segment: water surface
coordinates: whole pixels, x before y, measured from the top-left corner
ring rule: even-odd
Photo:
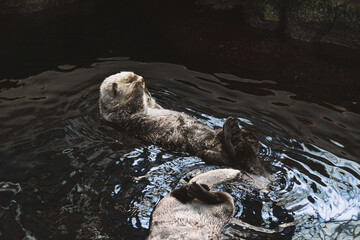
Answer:
[[[360,184],[360,147],[359,114],[325,102],[315,103],[298,100],[295,93],[278,90],[276,81],[246,79],[226,73],[204,73],[190,70],[182,66],[165,63],[145,63],[132,61],[126,58],[98,59],[96,63],[85,67],[66,65],[23,79],[4,79],[0,81],[0,132],[1,136],[0,169],[0,239],[21,239],[26,236],[31,239],[144,239],[147,235],[152,210],[159,200],[173,189],[189,180],[194,172],[219,168],[206,165],[200,159],[186,154],[166,151],[156,146],[148,145],[116,129],[101,120],[98,109],[98,89],[104,78],[120,71],[133,71],[145,78],[147,86],[153,96],[163,107],[184,112],[211,127],[221,127],[228,115],[241,119],[241,127],[253,132],[261,143],[259,156],[268,170],[275,179],[269,194],[244,192],[233,186],[218,186],[219,190],[228,191],[236,201],[235,219],[226,226],[224,233],[225,238],[248,237],[260,237],[264,239],[352,239],[360,236],[360,206],[359,202]]]

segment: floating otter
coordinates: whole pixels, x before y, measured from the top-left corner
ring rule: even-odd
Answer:
[[[189,116],[183,113],[162,108],[151,96],[145,85],[144,79],[132,72],[122,72],[113,75],[105,79],[101,85],[99,104],[101,116],[107,121],[118,125],[123,129],[132,133],[141,139],[149,143],[157,145],[169,150],[187,152],[195,155],[201,158],[208,164],[231,166],[251,173],[255,173],[267,177],[267,173],[256,155],[259,145],[257,140],[250,133],[239,128],[239,120],[231,117],[226,120],[222,129],[215,130],[203,124]]]
[[[213,185],[234,182],[247,182],[251,185],[265,190],[269,181],[262,177],[249,175],[234,169],[218,169],[201,174],[193,178],[189,183],[182,187],[174,190],[160,201],[153,212],[148,240],[163,239],[220,239],[220,235],[223,227],[232,217],[234,213],[234,204],[233,199],[230,194],[223,192],[214,192],[209,190]]]

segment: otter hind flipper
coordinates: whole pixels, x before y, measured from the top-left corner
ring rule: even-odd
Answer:
[[[211,187],[207,184],[200,184],[202,188],[203,187],[205,190],[210,191],[211,189]]]
[[[171,195],[181,202],[184,203],[186,203],[191,201],[195,198],[192,196],[188,195],[187,188],[188,188],[187,185],[185,185],[178,189],[173,190],[171,193]]]
[[[239,142],[238,142],[234,148],[235,156],[231,161],[234,165],[237,168],[245,170],[247,172],[257,174],[267,178],[268,174],[263,165],[257,156],[257,153],[259,144],[256,138],[252,136],[249,140],[249,141],[246,139]]]
[[[190,195],[208,204],[217,204],[225,202],[227,199],[226,194],[224,197],[224,193],[220,192],[214,192],[210,191],[210,187],[207,185],[203,184],[199,184],[195,182],[194,182],[189,185],[188,184],[187,192],[188,190],[188,195]]]
[[[239,132],[240,129],[238,125],[239,124],[239,120],[235,118],[231,117],[229,117],[225,122],[223,128],[223,142],[225,149],[231,159],[232,158],[236,155],[235,154],[233,140],[234,137],[233,136],[234,134]]]
[[[171,193],[171,195],[181,202],[184,203],[185,203],[192,201],[196,196],[197,198],[196,194],[194,195],[191,190],[189,192],[189,187],[192,185],[186,185],[178,189],[173,190]],[[201,187],[206,191],[210,191],[210,186],[206,184],[200,184]]]
[[[252,144],[252,145],[256,151],[259,149],[259,142],[257,138],[250,132],[246,131],[242,131],[241,135],[242,135],[243,140],[244,140],[249,143]]]
[[[250,173],[258,174],[267,178],[268,174],[260,161],[257,156],[257,152],[259,148],[259,143],[256,137],[251,133],[239,127],[239,120],[230,116],[224,123],[223,132],[223,143],[226,150],[229,156],[231,164],[235,168],[244,170]]]

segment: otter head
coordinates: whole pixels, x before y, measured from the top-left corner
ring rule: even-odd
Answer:
[[[99,101],[100,113],[105,120],[112,122],[127,118],[133,114],[142,112],[145,108],[146,102],[143,100],[147,98],[148,92],[145,87],[145,83],[143,78],[137,75],[132,72],[120,72],[120,73],[112,75],[105,79],[101,85],[100,90],[100,97]]]

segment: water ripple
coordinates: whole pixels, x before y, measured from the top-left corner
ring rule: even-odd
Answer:
[[[360,171],[359,156],[360,132],[357,127],[360,120],[360,115],[326,103],[320,104],[298,101],[293,93],[271,89],[277,82],[246,79],[225,73],[208,74],[189,70],[182,66],[163,63],[144,63],[131,61],[126,58],[112,59],[102,59],[86,68],[65,65],[54,71],[49,71],[21,80],[7,80],[2,82],[5,87],[0,90],[1,121],[0,136],[2,149],[0,153],[0,206],[1,236],[25,237],[39,239],[55,238],[59,239],[80,237],[110,239],[143,239],[147,235],[152,211],[160,199],[175,188],[184,184],[200,172],[218,168],[206,165],[198,158],[182,153],[170,152],[153,145],[147,145],[101,120],[98,108],[98,88],[104,78],[122,70],[130,70],[144,76],[147,85],[154,98],[164,107],[187,113],[210,127],[221,127],[228,116],[238,117],[241,127],[253,132],[258,138],[261,144],[259,156],[274,179],[269,193],[263,193],[250,188],[245,192],[238,184],[216,186],[218,190],[227,191],[234,197],[236,205],[235,217],[224,230],[224,237],[230,239],[234,237],[276,239],[350,239],[360,236]]]

